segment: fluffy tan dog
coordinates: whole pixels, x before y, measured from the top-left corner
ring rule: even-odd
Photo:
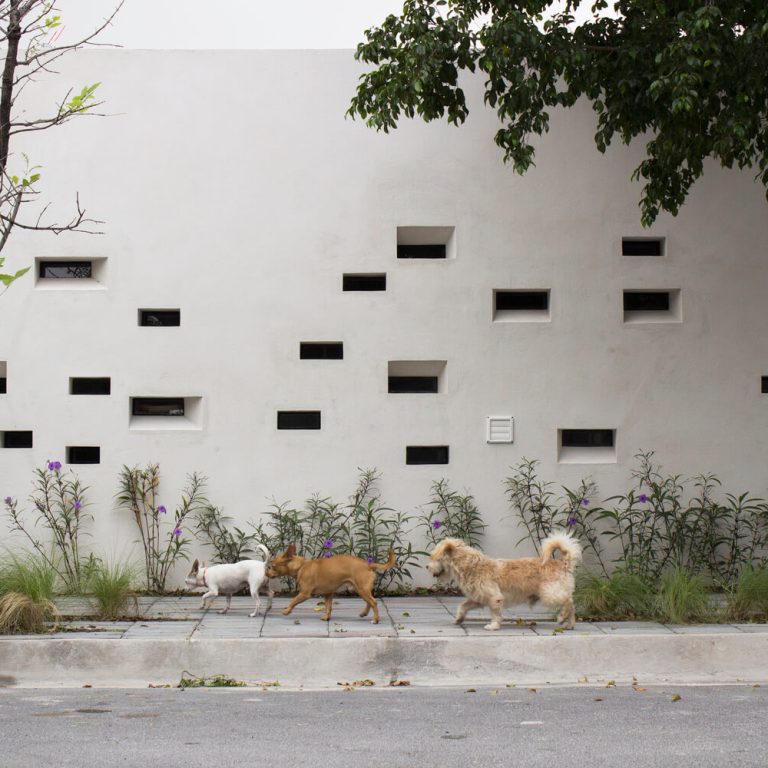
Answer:
[[[549,607],[561,607],[557,621],[567,629],[573,629],[576,620],[572,597],[574,588],[573,570],[581,557],[581,547],[578,541],[565,532],[548,537],[543,543],[541,556],[511,560],[492,559],[458,539],[446,539],[439,543],[431,554],[427,569],[436,577],[454,580],[467,599],[458,607],[455,623],[460,624],[469,610],[487,605],[491,613],[491,622],[485,626],[485,630],[499,630],[501,625],[503,606],[528,602],[530,606],[539,601]],[[560,559],[553,559],[555,549],[563,553]]]

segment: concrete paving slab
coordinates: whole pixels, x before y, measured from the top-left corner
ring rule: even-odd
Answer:
[[[146,622],[136,621],[124,634],[122,639],[130,639],[135,640],[165,638],[174,639],[185,639],[189,638],[198,625],[199,621],[168,621]]]

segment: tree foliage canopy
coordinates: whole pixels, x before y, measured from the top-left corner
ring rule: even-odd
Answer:
[[[642,223],[649,227],[662,209],[676,216],[694,181],[702,175],[705,158],[714,158],[727,167],[756,167],[761,181],[768,188],[768,1],[759,0],[616,0],[609,10],[607,0],[596,0],[587,21],[576,22],[574,16],[583,0],[498,0],[405,0],[401,16],[390,15],[379,27],[365,31],[366,41],[358,45],[355,58],[376,67],[362,77],[347,114],[362,117],[369,126],[385,132],[395,128],[401,116],[462,123],[469,113],[459,78],[461,71],[484,73],[486,103],[496,110],[502,124],[494,139],[518,173],[524,173],[535,161],[531,138],[548,130],[550,108],[571,106],[580,98],[589,99],[597,116],[596,146],[602,153],[615,137],[628,145],[635,137],[645,141],[645,157],[632,175],[644,182],[640,204]]]

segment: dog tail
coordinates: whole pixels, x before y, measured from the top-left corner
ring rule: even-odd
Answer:
[[[265,545],[260,543],[256,544],[256,548],[261,550],[264,556],[264,560],[265,564],[269,564],[271,560],[271,555],[269,551]]]
[[[396,557],[394,551],[390,548],[388,551],[388,559],[386,563],[368,563],[369,569],[374,570],[378,570],[385,571],[389,570],[395,566],[396,562]]]
[[[551,559],[555,550],[559,550],[565,563],[569,570],[572,570],[581,559],[582,555],[582,548],[580,543],[569,533],[565,532],[561,532],[549,536],[542,543],[541,563],[545,564]]]

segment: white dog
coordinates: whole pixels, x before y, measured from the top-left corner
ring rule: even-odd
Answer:
[[[265,586],[268,597],[267,611],[271,608],[274,594],[273,590],[269,588],[269,580],[266,574],[266,568],[271,558],[269,551],[260,543],[258,547],[264,552],[265,561],[255,560],[244,560],[231,564],[220,564],[207,567],[196,559],[189,574],[184,581],[189,588],[204,587],[208,590],[202,595],[202,608],[208,608],[220,593],[226,596],[226,608],[217,612],[225,615],[230,607],[232,594],[248,586],[255,601],[255,610],[249,614],[252,618],[258,614],[261,605],[259,590]]]

